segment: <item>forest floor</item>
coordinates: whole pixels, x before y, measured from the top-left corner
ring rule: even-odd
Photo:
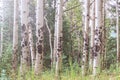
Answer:
[[[120,80],[120,72],[111,72],[105,71],[96,76],[91,75],[85,76],[84,77],[80,75],[82,74],[77,72],[78,71],[72,70],[66,70],[66,71],[61,73],[61,79],[59,80]],[[12,76],[10,77],[13,77],[11,80],[56,80],[55,77],[54,73],[51,71],[47,71],[45,72],[40,76],[36,76],[31,72],[25,75],[26,78],[24,79],[22,77],[21,78],[19,74],[16,78],[17,79],[12,79],[16,77]]]

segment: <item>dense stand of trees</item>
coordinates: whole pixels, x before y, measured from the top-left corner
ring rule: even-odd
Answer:
[[[8,46],[5,46],[5,41],[13,41],[10,43],[13,47],[12,49],[13,51],[11,56],[12,70],[15,72],[17,72],[20,66],[20,69],[21,75],[25,75],[26,73],[32,69],[36,75],[41,75],[44,70],[45,67],[53,69],[55,73],[55,79],[58,80],[61,78],[60,75],[62,71],[62,66],[65,67],[69,67],[69,63],[73,63],[78,64],[82,71],[82,75],[86,75],[91,74],[96,75],[109,66],[110,66],[110,62],[108,65],[106,62],[113,58],[112,57],[108,58],[106,57],[111,55],[111,49],[113,49],[114,56],[114,60],[113,65],[116,61],[119,68],[120,57],[119,44],[119,22],[120,4],[119,0],[113,0],[113,2],[113,4],[109,3],[112,2],[112,1],[106,0],[20,0],[22,1],[14,0],[8,1],[9,2],[14,2],[14,6],[9,7],[13,9],[15,10],[9,16],[13,15],[12,20],[8,21],[12,21],[13,31],[10,30],[11,23],[7,21],[7,19],[11,19],[11,17],[4,15],[9,13],[4,12],[4,6],[7,7],[9,6],[4,4],[7,2],[7,0],[1,0],[1,20],[0,24],[1,28],[0,38],[0,57],[2,62],[3,55],[6,55],[5,51],[6,51]],[[6,35],[4,30],[6,30],[6,26],[10,33]],[[112,38],[115,42],[115,38],[117,43],[113,42],[111,42]],[[114,38],[114,33],[112,33],[112,31],[117,31],[115,32],[115,36]],[[10,39],[5,38],[9,35]],[[112,43],[115,44],[111,48]],[[8,8],[7,9],[7,11],[11,11]],[[106,15],[109,13],[111,15]],[[115,17],[113,16],[115,13]],[[36,7],[36,12],[35,10]]]

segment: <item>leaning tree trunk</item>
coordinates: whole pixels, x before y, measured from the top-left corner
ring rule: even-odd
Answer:
[[[18,6],[19,8],[18,4],[18,0],[14,0],[14,21],[13,34],[13,48],[12,61],[12,68],[15,72],[17,70],[18,60],[18,8],[19,10]]]
[[[101,4],[102,0],[95,0],[95,9],[96,7],[95,12],[95,32],[94,45],[94,53],[93,66],[93,75],[95,75],[99,72],[100,66],[100,56],[101,50],[102,36],[102,17],[101,10],[102,12],[101,8],[102,10],[101,6],[102,8]]]
[[[117,65],[118,65],[120,61],[120,57],[119,44],[119,11],[118,4],[118,0],[116,0],[116,25],[117,37]]]
[[[85,19],[84,32],[84,37],[83,50],[82,63],[82,75],[86,75],[88,70],[88,55],[89,41],[88,31],[89,23],[89,10],[90,0],[85,0]]]
[[[50,48],[50,52],[51,64],[51,70],[53,66],[53,53],[52,40],[52,34],[49,26],[48,25],[48,21],[46,17],[44,17],[47,29],[48,29],[49,37],[49,42]]]
[[[56,39],[57,48],[56,53],[56,73],[55,74],[56,80],[59,80],[60,78],[61,69],[62,63],[62,37],[63,39],[62,31],[63,33],[62,26],[62,21],[63,17],[62,19],[63,11],[63,0],[57,0],[57,1],[56,5],[57,3],[56,7],[57,5],[56,10],[56,20],[55,24],[57,24],[55,26],[57,30],[56,33],[57,34]]]
[[[37,37],[36,48],[36,55],[35,68],[35,74],[37,74],[38,75],[39,73],[40,75],[43,69],[43,61],[44,47],[44,43],[43,45],[44,41],[43,29],[44,27],[44,7],[43,9],[44,0],[37,0],[37,5],[36,18],[36,33]]]
[[[90,21],[91,25],[90,23],[91,31],[90,44],[90,60],[89,64],[90,72],[92,72],[93,66],[93,50],[94,42],[94,38],[95,24],[95,1],[94,0],[90,1],[92,2],[91,9],[91,17],[90,15],[91,19]]]
[[[33,34],[32,30],[32,26],[29,22],[28,28],[29,32],[28,30],[29,34],[29,44],[31,57],[32,67],[34,70],[35,62],[35,56],[36,58],[35,54],[36,56],[35,51],[33,40]]]
[[[29,47],[29,43],[28,39],[29,41],[28,29],[29,17],[28,19],[29,15],[29,0],[21,0],[21,20],[22,34],[22,40],[21,45],[22,49],[21,62],[21,68],[20,66],[21,70],[21,72],[23,76],[25,72],[26,73],[28,69],[29,71],[30,67],[30,56]]]

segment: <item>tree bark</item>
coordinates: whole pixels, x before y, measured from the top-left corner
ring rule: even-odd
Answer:
[[[1,0],[1,10],[2,8],[1,13],[1,19],[2,17],[1,26],[1,44],[0,47],[1,45],[0,50],[0,57],[2,57],[3,51],[3,37],[4,25],[4,0]]]
[[[49,35],[49,40],[50,48],[50,52],[51,64],[51,69],[53,66],[53,60],[52,62],[53,58],[53,54],[52,41],[52,34],[49,26],[48,25],[48,21],[46,17],[45,18],[44,17],[45,21],[48,31]]]
[[[12,62],[12,68],[15,72],[17,70],[18,60],[18,6],[19,8],[18,4],[18,0],[14,0],[14,21],[13,34],[13,49]]]
[[[95,12],[95,32],[94,45],[94,53],[93,66],[93,75],[97,75],[99,73],[100,65],[100,56],[101,50],[102,36],[102,13],[101,15],[102,7],[101,9],[102,5],[101,7],[102,0],[95,0],[95,9],[96,7]]]
[[[29,45],[29,38],[28,29],[28,25],[29,21],[28,23],[29,19],[29,0],[21,0],[21,20],[22,34],[22,38],[21,45],[22,49],[21,62],[21,68],[20,66],[22,75],[24,75],[30,68],[30,58]]]
[[[89,45],[89,37],[88,33],[89,21],[89,9],[90,5],[89,7],[90,3],[90,0],[85,0],[85,19],[84,32],[83,36],[84,35],[83,49],[82,63],[82,75],[87,75],[88,69],[88,60],[89,58],[88,57],[89,53],[88,55]]]
[[[3,49],[3,27],[1,27],[1,46],[0,53],[0,57],[2,57]]]
[[[53,55],[53,59],[51,61],[53,64],[53,68],[55,68],[56,58],[57,45],[57,39],[56,41],[57,37],[57,28],[56,23],[57,19],[57,15],[55,15],[55,21],[54,34],[54,46]],[[56,13],[57,9],[56,11],[57,8],[57,2],[58,1],[54,0],[55,12],[56,14],[57,12]]]
[[[56,71],[55,76],[56,74],[56,80],[59,80],[60,78],[61,69],[62,63],[62,44],[63,40],[62,42],[63,37],[62,32],[63,32],[62,27],[62,21],[63,17],[62,19],[63,11],[63,0],[58,0],[56,4],[57,4],[56,11],[56,20],[55,24],[57,24],[55,26],[57,30],[56,33],[57,34],[56,37],[56,42],[57,46],[56,53]]]
[[[120,57],[119,44],[119,11],[118,4],[118,0],[116,0],[116,25],[117,37],[117,65],[118,65],[120,61]]]
[[[90,72],[92,72],[93,68],[93,50],[94,42],[94,38],[95,24],[95,1],[94,0],[90,1],[92,2],[91,9],[91,17],[90,15],[91,19],[90,21],[91,25],[90,23],[91,31],[90,44],[90,63],[89,61]]]
[[[28,28],[29,30],[28,34],[29,32],[29,44],[31,56],[32,66],[33,70],[34,69],[35,63],[35,57],[36,57],[34,45],[33,40],[33,34],[32,30],[32,26],[29,22]]]
[[[44,8],[43,5],[44,7],[43,3],[44,5],[44,0],[37,0],[37,5],[36,18],[36,33],[37,37],[36,48],[36,55],[35,68],[35,73],[36,75],[41,74],[41,73],[43,69],[43,61],[44,47],[44,43],[43,45],[44,41],[43,29],[44,27],[44,10],[43,12]]]

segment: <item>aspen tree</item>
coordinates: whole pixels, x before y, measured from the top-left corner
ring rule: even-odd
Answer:
[[[13,49],[12,62],[12,69],[15,71],[17,69],[18,61],[18,8],[19,10],[18,6],[19,8],[18,4],[18,0],[14,0],[14,20],[13,33]]]
[[[44,43],[43,45],[44,41],[43,29],[44,27],[44,9],[43,11],[44,7],[43,3],[44,5],[44,0],[37,0],[37,6],[36,10],[37,8],[36,15],[36,34],[37,38],[36,47],[36,55],[35,68],[35,74],[37,74],[38,75],[39,73],[40,75],[43,69],[43,61],[44,47]]]
[[[84,41],[83,46],[83,50],[82,63],[82,75],[86,75],[88,70],[88,58],[89,60],[88,55],[89,41],[88,29],[89,25],[89,12],[90,0],[84,0],[85,4],[84,6],[85,8],[85,18],[84,31],[83,36],[84,34],[84,39],[83,43]]]
[[[95,31],[94,44],[94,53],[93,66],[93,75],[97,75],[99,71],[100,67],[100,56],[101,50],[101,46],[102,40],[101,42],[102,38],[102,13],[101,15],[102,7],[101,9],[102,5],[101,7],[102,0],[95,0],[95,9],[96,7],[95,12]]]
[[[1,15],[2,19],[1,24],[2,25],[1,28],[1,39],[0,52],[0,57],[2,57],[3,49],[3,35],[4,27],[3,29],[4,25],[4,11],[3,13],[4,9],[4,0],[1,0],[1,7],[2,11],[1,9]]]
[[[62,34],[63,30],[62,27],[62,23],[63,19],[62,21],[63,17],[62,19],[63,11],[63,0],[57,0],[56,3],[57,4],[56,7],[57,5],[56,10],[56,18],[55,16],[56,20],[55,25],[57,31],[56,32],[57,35],[56,36],[57,52],[56,50],[56,71],[55,76],[56,74],[56,80],[59,80],[60,78],[61,69],[62,63],[62,41],[63,35]]]
[[[32,26],[29,22],[28,28],[29,38],[29,42],[30,52],[31,56],[32,68],[34,68],[35,64],[35,57],[36,57],[34,45],[33,40],[33,34],[32,30]]]
[[[91,16],[90,24],[91,22],[90,26],[91,28],[91,32],[90,43],[90,62],[89,63],[90,71],[92,71],[93,67],[93,50],[94,42],[94,38],[95,24],[95,1],[94,0],[90,1],[92,2],[91,8],[90,12],[91,11],[90,15],[91,14],[90,18]]]
[[[116,25],[117,37],[117,41],[116,39],[117,43],[117,65],[118,65],[120,61],[120,57],[119,44],[119,11],[118,4],[118,0],[116,0]]]
[[[29,47],[29,43],[28,39],[29,41],[28,29],[28,25],[29,21],[28,23],[29,19],[29,0],[21,0],[21,20],[22,34],[22,39],[21,43],[22,51],[21,60],[21,64],[20,68],[21,70],[21,74],[22,72],[24,76],[24,73],[26,73],[28,69],[29,71],[30,67],[30,56]]]

